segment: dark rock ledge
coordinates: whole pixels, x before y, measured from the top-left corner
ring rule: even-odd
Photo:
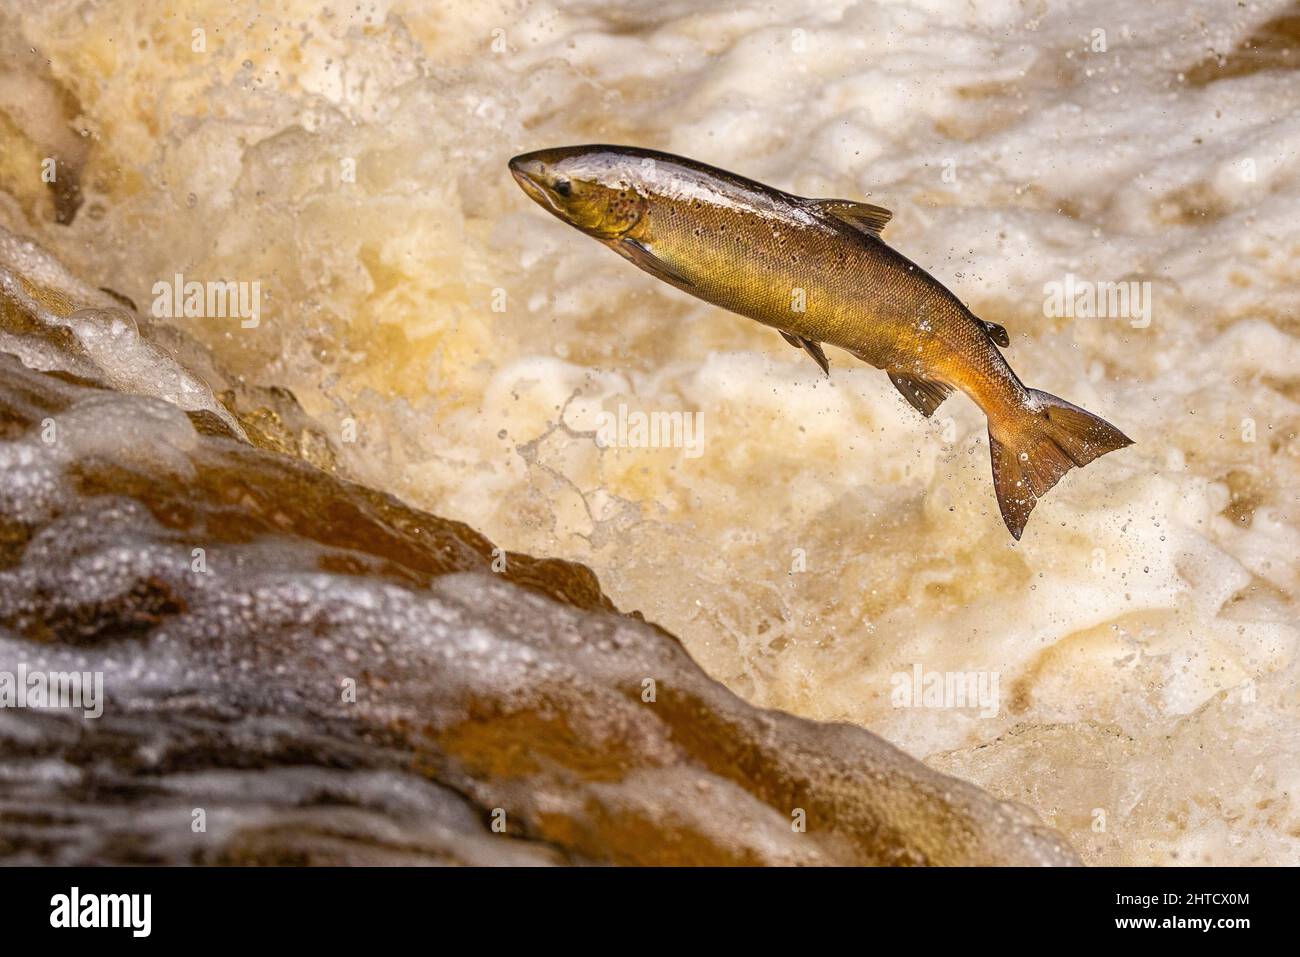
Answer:
[[[512,554],[494,574],[492,544],[467,526],[418,511],[334,474],[328,441],[295,420],[291,395],[213,393],[203,358],[179,358],[190,347],[73,278],[36,249],[6,234],[0,238],[0,672],[103,672],[104,714],[89,720],[79,711],[0,708],[0,860],[11,863],[918,864],[1077,864],[1062,840],[1029,812],[925,767],[865,730],[755,709],[706,676],[671,635],[635,616],[618,613],[585,566]]]

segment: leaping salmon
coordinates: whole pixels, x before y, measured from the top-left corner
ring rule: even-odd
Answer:
[[[835,346],[886,372],[904,398],[928,418],[955,388],[965,392],[986,414],[995,491],[1004,523],[1018,541],[1034,505],[1072,468],[1133,443],[1112,424],[1058,397],[1025,387],[998,350],[1011,344],[1005,327],[976,318],[945,286],[886,244],[880,234],[893,215],[886,208],[849,200],[803,198],[683,157],[630,147],[591,145],[540,150],[515,157],[508,166],[525,193],[549,212],[602,243],[653,276],[700,299],[777,329],[790,344],[802,349],[829,375],[823,343]]]

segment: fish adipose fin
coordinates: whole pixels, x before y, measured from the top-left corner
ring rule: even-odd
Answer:
[[[656,256],[647,246],[636,240],[625,238],[613,245],[616,251],[640,268],[661,280],[677,286],[694,287],[693,283],[662,259]]]
[[[951,393],[954,388],[943,383],[892,371],[888,373],[890,379],[903,397],[914,407],[928,418]]]
[[[813,205],[823,213],[834,217],[858,230],[879,239],[881,232],[894,215],[890,210],[870,204],[838,199],[811,200]]]
[[[1005,327],[993,322],[977,319],[991,340],[999,346],[1006,348],[1010,347],[1010,342],[1008,333]]]
[[[1132,441],[1110,423],[1064,400],[1041,391],[1028,389],[1029,398],[1008,429],[1001,429],[1005,442],[994,438],[991,426],[989,436],[993,478],[997,499],[1005,523],[1014,538],[1019,540],[1029,516],[1037,503],[1071,468],[1084,466],[1105,453],[1131,445]]]
[[[815,341],[788,333],[783,330],[779,330],[781,334],[792,346],[805,350],[813,359],[829,378],[829,362],[820,344]]]

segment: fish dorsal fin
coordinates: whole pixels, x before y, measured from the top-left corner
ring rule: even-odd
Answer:
[[[891,211],[875,205],[853,201],[836,199],[811,200],[814,206],[825,214],[832,216],[853,227],[878,239],[882,230],[893,217]]]
[[[805,350],[813,359],[829,378],[829,362],[818,342],[786,332],[782,330],[778,330],[785,339],[793,346]]]

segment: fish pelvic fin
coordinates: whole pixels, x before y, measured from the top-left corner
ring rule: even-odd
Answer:
[[[794,335],[783,330],[778,330],[788,343],[797,348],[803,349],[817,364],[826,376],[830,377],[829,362],[819,342],[814,341],[804,337]]]
[[[994,425],[990,423],[989,437],[993,480],[999,507],[1006,526],[1016,540],[1020,539],[1030,514],[1038,502],[1071,468],[1084,466],[1106,453],[1132,444],[1132,440],[1111,424],[1079,407],[1045,392],[1028,389],[1028,399],[1009,427],[998,428],[1003,440],[994,437]]]

